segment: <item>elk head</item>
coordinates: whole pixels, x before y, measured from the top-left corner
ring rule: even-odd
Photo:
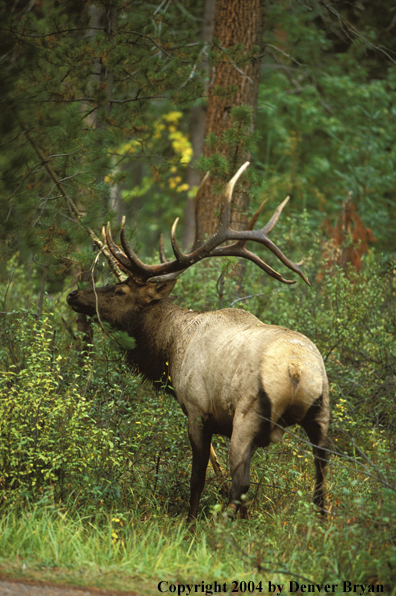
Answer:
[[[67,295],[67,302],[75,311],[92,317],[98,314],[102,318],[111,325],[122,330],[126,330],[132,335],[134,330],[134,323],[139,312],[152,302],[160,300],[170,295],[177,279],[154,283],[139,283],[133,276],[129,276],[126,280],[117,284],[102,287],[83,290],[74,290]],[[129,321],[126,329],[126,321]]]

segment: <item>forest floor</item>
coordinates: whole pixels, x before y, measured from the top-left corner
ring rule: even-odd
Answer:
[[[111,590],[105,590],[88,587],[76,587],[68,585],[45,582],[41,582],[32,580],[0,577],[0,595],[3,596],[122,596],[140,596],[141,592],[123,592]]]
[[[37,579],[37,573],[15,578],[12,573],[2,568],[0,574],[0,596],[141,596],[154,594],[158,592],[156,584],[150,585],[149,584],[141,585],[140,580],[138,583],[133,580],[125,581],[125,589],[120,590],[111,588],[112,582],[110,577],[102,582],[106,587],[101,588],[83,585],[75,585],[78,580],[69,577],[67,581],[62,573],[62,575],[57,583],[55,574],[50,578],[54,581],[48,581],[46,573]],[[133,581],[133,587],[129,584]]]

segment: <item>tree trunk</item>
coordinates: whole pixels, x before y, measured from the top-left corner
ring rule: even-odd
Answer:
[[[230,113],[231,109],[243,104],[252,108],[252,128],[254,124],[257,107],[258,89],[260,74],[260,57],[262,45],[263,0],[217,0],[216,6],[213,38],[219,42],[215,57],[212,75],[208,92],[205,137],[212,133],[217,137],[220,145],[224,134],[231,125]],[[220,206],[220,195],[212,191],[212,178],[202,188],[196,203],[196,234],[194,246],[199,246],[207,236],[212,234],[216,228]],[[240,229],[245,221],[244,214],[248,206],[247,193],[234,193],[232,222],[235,229]],[[250,156],[247,152],[235,150],[233,155],[227,155],[227,150],[224,146],[219,151],[231,161],[232,175],[242,162],[248,160]],[[215,149],[205,146],[204,155],[210,157]],[[223,88],[223,93],[218,94],[218,87]],[[234,48],[239,43],[241,48]],[[232,48],[236,50],[233,55]]]
[[[192,108],[190,115],[191,119],[190,135],[194,160],[202,154],[204,145],[205,128],[206,108],[202,103]],[[184,223],[182,241],[183,248],[186,249],[193,244],[195,235],[195,199],[189,198],[186,203],[184,214]],[[201,31],[201,40],[207,44],[212,43],[216,0],[205,0]],[[200,175],[194,168],[194,163],[192,163],[189,168],[187,181],[190,189],[199,186],[200,182]],[[204,77],[209,81],[209,67],[206,57],[202,61]]]

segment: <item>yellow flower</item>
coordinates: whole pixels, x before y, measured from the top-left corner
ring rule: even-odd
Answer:
[[[127,143],[124,144],[119,148],[118,153],[120,155],[127,155],[132,153],[136,153],[136,152],[140,146],[139,142],[135,140],[132,140]]]
[[[157,122],[155,124],[155,130],[154,139],[160,139],[162,135],[162,131],[165,129],[165,125],[163,123]]]
[[[176,176],[174,177],[170,177],[169,180],[169,187],[174,190],[181,181],[181,177],[180,176]]]
[[[163,119],[169,123],[173,123],[177,124],[179,120],[182,116],[182,112],[178,111],[172,111],[167,114],[163,115]]]

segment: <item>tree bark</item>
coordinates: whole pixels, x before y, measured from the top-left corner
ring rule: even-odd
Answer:
[[[219,42],[208,92],[205,136],[213,133],[218,138],[220,145],[223,136],[231,124],[230,112],[232,108],[243,104],[252,108],[252,127],[254,126],[257,105],[262,43],[263,11],[263,0],[217,0],[213,35]],[[210,236],[215,231],[220,207],[221,197],[212,191],[212,179],[208,180],[197,197],[195,211],[197,228],[194,245],[196,247],[202,244],[206,236]],[[232,222],[234,229],[241,229],[245,221],[244,214],[248,206],[247,194],[239,192],[234,195]],[[250,157],[248,153],[235,150],[233,155],[227,155],[227,150],[224,146],[220,151],[231,161],[232,174],[236,172],[238,166]],[[234,56],[230,55],[229,50],[239,44],[243,47]],[[211,156],[214,150],[205,146],[204,155]],[[220,94],[216,90],[217,86],[229,92]],[[259,47],[259,51],[253,51],[254,46]]]
[[[190,114],[191,119],[190,134],[191,143],[193,151],[193,161],[189,168],[187,180],[190,189],[199,186],[201,177],[199,173],[194,169],[194,160],[202,154],[204,145],[206,108],[202,103],[193,107]],[[184,223],[182,241],[183,248],[186,249],[193,244],[195,235],[195,198],[188,198],[186,204],[184,214]],[[207,44],[212,43],[216,0],[205,0],[201,31],[201,40]],[[208,86],[209,80],[209,66],[206,57],[202,59],[203,75],[207,81],[206,87]]]

